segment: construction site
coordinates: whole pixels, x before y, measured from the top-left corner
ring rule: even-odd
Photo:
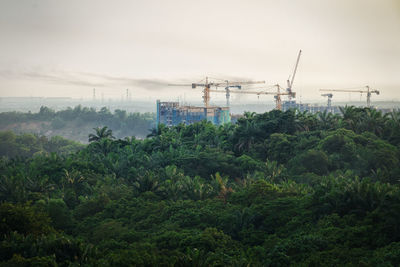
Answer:
[[[177,125],[181,123],[186,124],[190,124],[201,121],[206,120],[212,122],[213,124],[220,125],[227,123],[231,121],[230,112],[229,107],[204,107],[182,106],[179,105],[179,102],[162,102],[158,100],[157,103],[157,124],[164,124],[167,126],[172,126]]]
[[[276,110],[286,111],[291,109],[295,109],[301,112],[307,112],[314,113],[319,112],[340,113],[339,106],[332,105],[333,93],[356,93],[366,95],[366,107],[371,108],[371,98],[372,94],[380,95],[380,91],[372,89],[368,86],[337,89],[319,89],[321,96],[327,98],[327,105],[317,105],[296,102],[296,93],[293,88],[294,81],[302,52],[301,49],[297,56],[293,72],[287,80],[287,85],[284,89],[278,84],[256,88],[249,89],[248,86],[265,84],[265,81],[233,81],[225,80],[215,81],[207,77],[203,81],[187,84],[170,84],[167,86],[178,86],[191,87],[192,89],[203,88],[203,106],[180,105],[180,102],[163,102],[157,99],[157,124],[164,124],[167,126],[174,126],[181,123],[185,124],[189,124],[205,120],[209,121],[217,125],[221,125],[225,123],[231,122],[230,103],[230,98],[232,94],[241,94],[261,96],[262,95],[272,95],[274,98]],[[210,106],[211,93],[224,93],[226,98],[226,106]],[[283,101],[283,96],[288,99]]]

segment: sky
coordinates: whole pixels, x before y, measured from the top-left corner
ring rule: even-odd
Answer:
[[[320,88],[359,88],[367,85],[382,92],[379,96],[373,96],[372,100],[400,100],[400,0],[241,0],[205,0],[199,1],[185,0],[111,0],[0,0],[0,97],[23,96],[91,98],[96,87],[96,98],[122,98],[128,89],[132,99],[149,99],[174,100],[183,96],[189,101],[201,100],[201,90],[183,86],[171,87],[168,83],[187,83],[198,82],[207,76],[224,80],[265,80],[267,87],[277,83],[284,86],[288,77],[293,71],[298,51],[303,50],[293,87],[302,102],[322,100]],[[334,100],[361,100],[359,94],[335,93]],[[224,99],[221,95],[211,95],[212,99]]]

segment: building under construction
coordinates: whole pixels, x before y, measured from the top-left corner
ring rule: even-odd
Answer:
[[[179,105],[179,102],[162,102],[159,100],[157,100],[157,125],[164,124],[169,127],[177,125],[181,123],[186,124],[190,124],[201,121],[206,120],[211,122],[216,125],[221,125],[225,123],[229,123],[231,119],[228,107],[214,107],[210,106],[206,107],[182,106]]]

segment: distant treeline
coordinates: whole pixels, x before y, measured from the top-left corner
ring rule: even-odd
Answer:
[[[12,130],[16,132],[27,132],[36,133],[40,135],[53,136],[58,135],[78,141],[87,141],[87,134],[92,128],[106,125],[113,130],[115,135],[120,138],[128,136],[136,136],[142,138],[146,136],[155,125],[155,115],[152,113],[128,113],[124,110],[117,109],[112,113],[108,108],[104,107],[97,111],[95,108],[83,107],[79,104],[78,106],[59,111],[54,110],[44,106],[41,107],[39,113],[32,113],[10,112],[0,113],[0,130]]]

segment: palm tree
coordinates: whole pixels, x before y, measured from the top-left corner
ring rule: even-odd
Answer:
[[[255,118],[257,113],[255,112],[245,111],[244,113],[244,117],[247,119],[251,119]]]
[[[210,261],[207,252],[201,249],[193,248],[188,248],[187,247],[185,255],[184,253],[179,263],[182,263],[182,266],[197,266],[201,267],[206,266],[210,266]]]
[[[316,129],[316,128],[318,124],[318,120],[317,116],[311,113],[306,110],[307,111],[302,112],[298,111],[296,112],[295,127],[297,131],[303,131],[308,132]]]
[[[101,153],[104,157],[108,155],[107,154],[111,152],[113,147],[113,141],[107,138],[101,138],[101,139],[95,142],[93,142],[93,151],[97,153],[94,153],[91,155],[97,157],[98,153]]]
[[[312,192],[312,188],[308,185],[307,184],[297,183],[291,180],[287,181],[285,181],[280,183],[279,186],[280,189],[285,192],[290,193],[297,195],[304,195],[308,194]]]
[[[19,202],[24,201],[26,198],[26,189],[24,185],[25,181],[25,177],[23,175],[9,176],[2,175],[0,178],[0,201]]]
[[[156,193],[160,190],[160,186],[158,178],[153,172],[145,171],[147,172],[143,175],[138,176],[132,184],[134,188],[135,188],[137,192],[141,193],[149,191]]]
[[[87,184],[87,179],[78,171],[73,169],[70,171],[64,169],[64,176],[62,179],[62,193],[64,198],[66,196],[67,191],[73,192],[75,196],[75,200],[77,200],[80,195],[84,195],[90,191],[90,187],[88,183]]]
[[[234,134],[234,132],[237,126],[235,125],[237,124],[224,124],[219,127],[218,130],[216,137],[218,140],[218,146],[221,148],[225,149],[229,149],[231,140]]]
[[[399,144],[400,142],[400,112],[398,111],[394,111],[390,113],[386,116],[390,119],[386,120],[386,126],[388,138],[392,144]]]
[[[259,131],[260,131],[259,126],[255,121],[246,120],[241,127],[237,127],[236,135],[238,136],[238,140],[236,144],[237,149],[240,151],[249,151],[255,143],[256,143]]]
[[[89,134],[89,142],[96,142],[102,139],[112,139],[116,138],[112,135],[112,131],[110,128],[109,130],[107,126],[105,126],[101,128],[100,127],[92,128],[94,129],[96,133],[94,134]]]
[[[31,192],[35,193],[46,194],[51,191],[55,189],[55,185],[50,182],[48,177],[46,176],[39,176],[41,177],[36,177],[32,179],[28,177],[26,177],[26,183],[25,187]]]
[[[218,172],[215,174],[215,178],[216,184],[217,185],[219,189],[219,193],[217,197],[223,200],[226,205],[228,197],[233,191],[234,190],[230,187],[228,187],[228,177],[222,177]]]
[[[317,117],[320,123],[322,129],[324,130],[328,130],[333,129],[335,125],[334,124],[334,119],[332,113],[327,111],[327,110],[322,111],[324,112],[319,112],[317,113]]]
[[[383,136],[384,126],[385,125],[387,120],[387,116],[383,116],[381,111],[378,111],[374,109],[366,109],[365,113],[365,117],[363,121],[363,125],[361,126],[364,126],[366,131],[369,131],[374,133],[378,136]]]
[[[342,121],[345,127],[348,129],[355,131],[359,118],[359,109],[353,106],[347,106],[343,107],[339,107],[341,114],[342,112],[343,121]]]
[[[150,133],[146,136],[148,137],[146,138],[157,137],[168,131],[168,127],[164,124],[160,124],[155,127],[151,129],[149,129]]]
[[[179,183],[181,190],[182,194],[183,194],[188,198],[194,200],[203,200],[208,197],[212,195],[213,191],[213,189],[210,184],[207,184],[198,176],[192,179],[191,177],[187,176],[182,176],[182,180],[181,178],[178,183]]]
[[[393,112],[389,113],[390,118],[393,122],[394,124],[399,125],[400,125],[400,112],[398,111],[391,111]]]
[[[205,184],[199,176],[197,176],[192,180],[193,182],[193,195],[192,199],[197,200],[203,200],[209,197],[213,194],[213,189],[210,184]]]
[[[267,178],[272,182],[276,182],[276,181],[281,175],[284,170],[284,166],[283,165],[279,165],[277,161],[271,161],[267,159],[266,163],[265,164],[267,171],[268,175]]]

